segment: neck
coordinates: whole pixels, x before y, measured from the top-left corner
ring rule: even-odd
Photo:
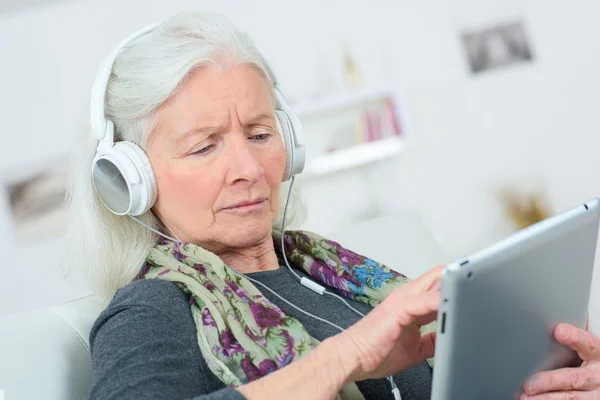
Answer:
[[[274,248],[273,241],[270,235],[264,240],[257,244],[247,248],[228,250],[216,253],[223,261],[226,265],[242,273],[249,273],[265,271],[276,270],[280,268],[277,256]]]

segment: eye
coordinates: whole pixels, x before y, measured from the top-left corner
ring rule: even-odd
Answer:
[[[208,145],[190,154],[195,155],[204,155],[211,151],[214,146],[212,145]]]
[[[250,139],[258,141],[264,141],[271,137],[271,134],[267,134],[265,133],[263,134],[258,134],[250,137]]]

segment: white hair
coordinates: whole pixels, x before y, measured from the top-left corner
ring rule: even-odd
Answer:
[[[205,66],[216,66],[225,67],[242,64],[253,67],[264,76],[269,85],[273,87],[275,79],[266,63],[250,37],[222,15],[209,12],[181,12],[163,21],[156,29],[125,47],[116,59],[106,92],[105,107],[106,117],[115,123],[115,141],[122,140],[132,141],[145,149],[155,124],[157,109],[173,95],[195,69]],[[74,153],[72,171],[72,181],[69,193],[70,218],[71,222],[67,241],[70,252],[69,268],[82,269],[94,293],[111,298],[117,290],[136,279],[148,253],[160,237],[127,216],[118,216],[109,211],[101,202],[93,187],[91,168],[98,142],[88,131]],[[296,190],[292,190],[285,226],[301,223],[304,218],[303,202]],[[280,190],[280,209],[273,227],[279,231],[289,184],[283,183]],[[150,211],[139,217],[141,221],[162,232],[164,228],[153,212]]]

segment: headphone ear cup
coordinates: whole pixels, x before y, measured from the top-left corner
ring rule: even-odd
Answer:
[[[282,181],[286,181],[290,179],[293,174],[294,156],[294,149],[293,136],[291,131],[292,127],[286,113],[280,110],[275,110],[275,113],[278,131],[279,131],[286,153],[286,163]]]
[[[156,201],[157,193],[157,186],[155,176],[149,159],[147,155],[139,146],[132,142],[128,141],[124,141],[122,142],[117,142],[117,146],[122,145],[123,149],[127,152],[131,161],[135,164],[136,168],[140,176],[139,189],[140,200],[137,207],[131,210],[131,215],[135,216],[143,214],[151,208]]]
[[[276,84],[274,88],[274,92],[277,104],[275,110],[279,130],[286,147],[287,158],[286,169],[283,179],[284,182],[293,176],[302,172],[304,168],[305,160],[305,148],[302,125],[299,119],[288,105],[279,86]]]
[[[97,154],[94,160],[92,168],[92,180],[95,191],[102,202],[112,213],[119,215],[126,215],[130,209],[131,199],[130,190],[122,168],[119,162],[115,160],[115,157],[103,152]]]
[[[148,158],[144,151],[132,142],[123,141],[105,146],[99,146],[94,161],[92,170],[94,187],[101,200],[109,210],[118,215],[130,215],[135,216],[143,214],[153,206],[156,200],[157,193],[155,177]]]

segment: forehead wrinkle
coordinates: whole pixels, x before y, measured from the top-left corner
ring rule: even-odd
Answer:
[[[208,137],[214,134],[225,132],[231,128],[231,123],[233,118],[236,118],[240,126],[244,127],[262,122],[267,120],[271,121],[275,120],[275,116],[274,111],[270,110],[268,111],[264,111],[252,116],[244,121],[241,120],[237,106],[231,106],[230,117],[227,125],[217,125],[211,124],[203,127],[190,129],[177,137],[176,141],[176,145],[179,145],[183,143],[191,137],[198,136]]]

